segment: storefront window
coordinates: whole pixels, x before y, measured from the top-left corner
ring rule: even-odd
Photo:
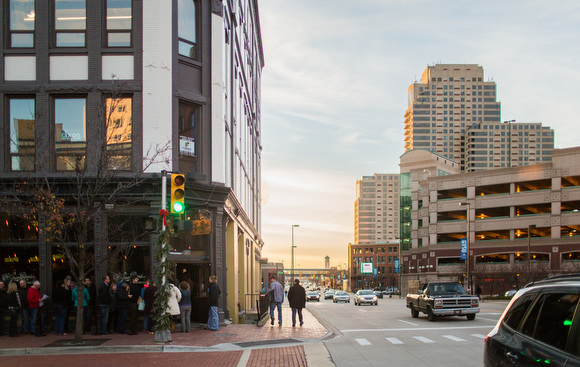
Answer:
[[[39,261],[38,246],[30,246],[14,245],[16,246],[0,247],[0,278],[5,282],[12,280],[19,280],[24,279],[29,283],[33,280],[39,278]]]
[[[36,227],[27,220],[21,217],[7,216],[0,216],[0,243],[8,243],[35,242],[38,237],[38,232]]]
[[[112,281],[118,282],[122,280],[128,282],[132,274],[138,275],[140,283],[141,282],[153,276],[152,269],[150,246],[109,246],[107,250],[107,267],[109,275],[112,277]]]

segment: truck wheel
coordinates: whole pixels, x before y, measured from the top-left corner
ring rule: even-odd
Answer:
[[[476,315],[477,314],[468,314],[467,316],[467,320],[474,320]]]
[[[432,311],[430,307],[429,307],[427,311],[428,311],[428,320],[432,322],[436,321],[436,316]]]
[[[419,316],[419,311],[414,308],[415,307],[411,305],[411,314],[412,318],[418,318]]]

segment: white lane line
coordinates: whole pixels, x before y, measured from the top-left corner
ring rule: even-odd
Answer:
[[[484,320],[488,321],[497,322],[497,320],[491,319],[480,317],[477,318],[480,320]]]
[[[404,344],[403,342],[398,339],[394,337],[386,337],[388,338],[384,338],[388,341],[393,344]]]
[[[386,332],[393,331],[419,331],[442,330],[450,330],[473,329],[486,329],[490,330],[494,328],[495,324],[491,325],[485,326],[467,326],[459,327],[455,326],[451,327],[439,327],[417,328],[402,328],[380,329],[344,329],[339,331],[343,333],[354,332],[381,332],[388,331]]]
[[[425,337],[419,336],[414,336],[416,337],[412,337],[419,341],[423,342],[424,343],[435,343],[434,341]]]
[[[247,349],[245,350],[244,350],[242,355],[237,365],[237,367],[246,367],[250,357],[251,351],[252,350]]]
[[[361,346],[370,345],[372,344],[367,340],[363,338],[358,338],[356,339],[355,339]]]
[[[471,336],[482,339],[485,339],[486,335],[480,334],[470,334]]]
[[[442,335],[442,337],[449,339],[453,341],[460,342],[464,342],[467,340],[451,335]]]
[[[408,324],[415,326],[418,326],[418,324],[410,322],[404,320],[398,319],[397,321]]]

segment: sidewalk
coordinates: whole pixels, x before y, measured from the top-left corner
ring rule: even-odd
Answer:
[[[0,355],[2,367],[15,366],[36,366],[40,362],[44,366],[59,366],[80,365],[84,367],[101,366],[105,364],[109,367],[130,365],[151,367],[172,365],[172,367],[201,363],[205,366],[301,366],[334,366],[326,349],[320,341],[333,335],[308,310],[304,309],[304,326],[291,327],[291,309],[287,306],[283,308],[283,326],[266,324],[263,328],[252,324],[232,324],[222,327],[216,332],[197,328],[188,333],[182,333],[178,330],[172,334],[173,342],[166,344],[155,343],[153,335],[141,332],[136,335],[113,334],[100,336],[85,335],[84,340],[91,343],[87,346],[72,346],[73,335],[63,336],[49,335],[45,337],[37,337],[29,335],[12,338],[5,335],[0,337]]]

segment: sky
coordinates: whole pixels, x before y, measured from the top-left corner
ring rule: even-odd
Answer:
[[[347,267],[348,243],[354,242],[354,203],[356,196],[356,181],[376,173],[399,173],[399,158],[403,153],[403,125],[409,86],[420,79],[426,67],[437,64],[477,64],[483,67],[485,80],[495,80],[502,121],[537,122],[555,129],[555,148],[580,146],[578,135],[580,68],[580,0],[430,0],[258,0],[265,65],[262,76],[262,169],[262,237],[265,243],[261,254],[271,262],[283,262],[285,268],[291,268],[292,224],[300,226],[294,229],[295,268],[324,268],[324,256],[330,256],[330,266]]]

